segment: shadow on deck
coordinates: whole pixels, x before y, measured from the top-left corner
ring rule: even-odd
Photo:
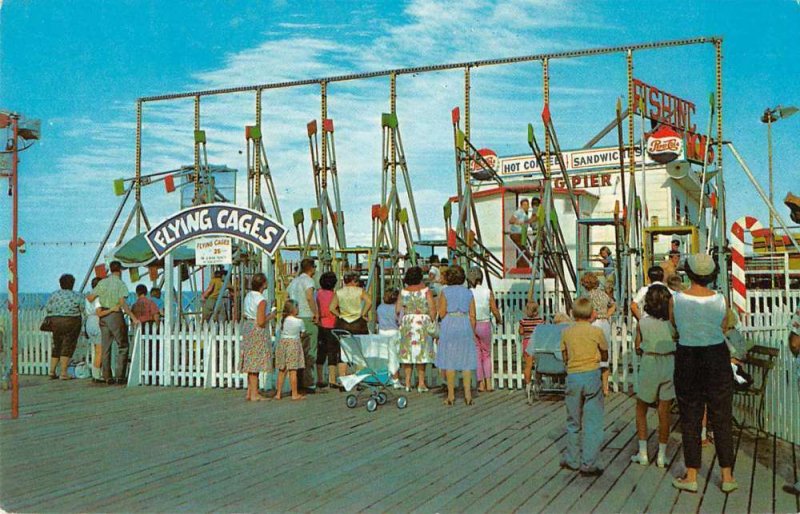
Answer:
[[[782,492],[781,487],[798,479],[797,449],[777,438],[735,434],[737,445],[736,475],[741,489],[727,496],[721,492],[713,448],[705,448],[699,494],[681,493],[671,486],[671,479],[683,469],[679,434],[673,433],[668,448],[669,470],[631,464],[629,458],[636,450],[633,399],[621,394],[613,394],[606,403],[603,461],[607,469],[602,477],[585,478],[559,468],[565,414],[562,402],[544,401],[528,407],[521,392],[500,391],[480,395],[473,406],[444,407],[438,395],[409,393],[409,406],[404,412],[389,404],[370,414],[361,406],[351,410],[344,405],[344,393],[328,392],[311,396],[305,401],[243,402],[244,391],[142,387],[133,389],[90,385],[83,381],[63,382],[23,376],[20,420],[0,420],[0,506],[7,511],[88,512],[150,511],[277,512],[413,511],[422,512],[797,512],[800,508],[797,498]],[[656,453],[655,418],[651,415],[650,454]],[[10,394],[2,394],[2,413],[9,412]]]

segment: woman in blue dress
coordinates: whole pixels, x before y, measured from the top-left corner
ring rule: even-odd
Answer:
[[[466,405],[472,405],[471,376],[472,370],[477,368],[477,358],[475,329],[476,323],[475,304],[472,291],[465,287],[465,272],[461,266],[448,267],[445,277],[448,285],[443,289],[438,302],[438,310],[441,321],[439,343],[435,363],[438,368],[445,370],[447,385],[447,398],[444,405],[453,405],[455,394],[456,372],[461,370],[463,381]]]

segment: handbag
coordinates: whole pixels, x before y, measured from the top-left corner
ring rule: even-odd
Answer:
[[[54,328],[52,316],[46,316],[43,320],[40,326],[40,331],[47,332],[53,332]]]

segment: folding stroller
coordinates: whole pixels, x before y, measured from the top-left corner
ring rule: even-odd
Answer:
[[[346,330],[333,329],[332,332],[339,342],[344,359],[351,369],[352,373],[338,379],[349,394],[345,398],[347,408],[355,408],[358,404],[359,398],[367,395],[366,408],[369,412],[375,411],[378,406],[386,404],[391,398],[396,404],[397,408],[404,409],[407,405],[407,398],[402,395],[395,395],[391,389],[392,381],[391,374],[386,366],[376,367],[370,366],[365,356],[360,343],[356,337]]]
[[[535,362],[533,387],[529,390],[528,399],[529,404],[534,399],[539,399],[540,394],[564,394],[565,390],[566,366],[562,356],[560,347],[561,335],[564,329],[570,325],[567,324],[542,324],[535,329],[532,335],[532,339],[526,351],[533,355]]]

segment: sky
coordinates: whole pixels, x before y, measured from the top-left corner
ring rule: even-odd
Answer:
[[[113,194],[113,179],[134,175],[135,99],[149,95],[322,77],[355,72],[715,35],[724,37],[723,85],[725,138],[733,141],[763,186],[767,187],[767,128],[758,120],[766,107],[800,104],[800,2],[793,0],[708,2],[676,0],[665,5],[634,1],[468,0],[457,2],[422,0],[382,2],[180,1],[0,0],[0,110],[14,111],[42,121],[42,139],[20,156],[20,235],[29,243],[20,260],[20,291],[44,292],[56,289],[59,275],[70,272],[81,280],[121,200]],[[455,190],[450,109],[463,105],[463,71],[450,71],[399,77],[397,112],[424,238],[443,237],[442,205]],[[334,120],[339,178],[345,204],[348,244],[370,243],[370,206],[380,198],[381,144],[380,114],[389,110],[389,78],[330,84],[328,115]],[[538,120],[543,105],[541,64],[529,63],[473,69],[471,99],[473,142],[505,156],[526,152],[526,123]],[[580,147],[613,118],[616,99],[627,94],[624,54],[551,61],[551,110],[563,149]],[[321,116],[318,86],[267,91],[263,95],[264,141],[284,218],[315,201],[305,123]],[[697,104],[699,125],[706,126],[708,94],[714,89],[714,46],[704,45],[634,53],[634,76]],[[191,100],[144,104],[142,173],[162,171],[193,163],[193,106]],[[254,92],[202,99],[201,124],[207,133],[209,162],[238,169],[242,193],[245,164],[244,126],[254,124]],[[800,114],[773,125],[775,196],[780,201],[788,190],[800,195],[800,118]],[[724,153],[729,221],[747,213],[767,222],[767,210],[729,152]],[[179,210],[179,198],[155,184],[143,190],[143,205],[151,221],[156,222]],[[0,194],[0,241],[5,247],[10,236],[11,203],[4,178]],[[0,282],[6,283],[7,271],[1,266]],[[779,202],[777,208],[788,218],[788,210]]]

